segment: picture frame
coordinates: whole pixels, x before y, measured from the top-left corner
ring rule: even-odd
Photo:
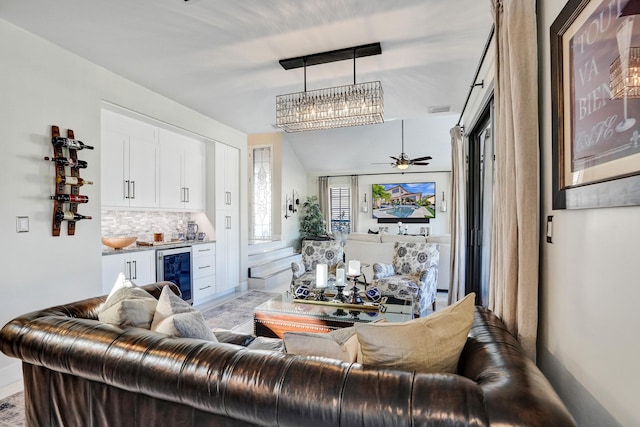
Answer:
[[[625,2],[610,2],[595,0],[569,0],[550,28],[552,115],[552,209],[581,209],[640,205],[640,86],[637,92],[628,86],[614,83],[625,82],[625,63],[633,63],[635,46],[640,51],[640,15],[622,15]]]

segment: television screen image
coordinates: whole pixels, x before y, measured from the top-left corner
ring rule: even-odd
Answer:
[[[378,223],[405,222],[413,223],[422,222],[429,222],[429,219],[435,218],[435,201],[436,193],[435,182],[418,182],[412,183],[372,184],[372,217],[378,219]]]

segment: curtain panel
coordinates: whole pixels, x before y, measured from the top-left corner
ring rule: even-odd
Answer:
[[[494,214],[491,260],[491,272],[492,282],[490,287],[489,306],[503,320],[507,327],[518,339],[529,357],[535,359],[538,312],[539,246],[539,172],[537,35],[536,22],[536,0],[491,0],[495,23],[496,66],[495,83],[495,133],[496,177],[494,191]]]

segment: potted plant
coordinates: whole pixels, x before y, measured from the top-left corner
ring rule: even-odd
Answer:
[[[326,232],[326,222],[323,216],[319,205],[317,196],[309,196],[303,204],[303,210],[300,222],[300,229],[302,240],[323,240],[330,239]]]

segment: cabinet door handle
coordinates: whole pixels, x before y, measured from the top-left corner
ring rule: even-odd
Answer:
[[[128,199],[129,197],[129,180],[124,180],[123,185],[123,195],[124,199]]]
[[[200,253],[207,252],[211,250],[212,249],[208,248],[206,249],[198,249],[197,251]]]
[[[130,181],[130,183],[132,187],[132,193],[131,191],[132,197],[131,195],[130,199],[135,199],[135,181]]]
[[[185,202],[190,202],[190,195],[189,191],[190,191],[189,187],[185,187],[186,193],[186,198]]]
[[[131,262],[128,261],[124,264],[126,264],[125,269],[125,275],[127,279],[131,279]]]
[[[225,228],[227,229],[231,229],[231,218],[230,216],[226,216],[225,219]]]
[[[200,269],[204,269],[211,268],[211,265],[205,265],[207,266],[203,266],[197,267]]]
[[[137,280],[137,261],[134,261],[132,262],[133,266],[133,273],[131,279],[135,280],[136,278]]]
[[[207,285],[209,286],[206,286],[198,289],[200,290],[204,290],[212,287],[210,286],[212,285]]]
[[[231,192],[227,191],[226,193],[225,191],[225,204],[230,205],[231,205]]]

